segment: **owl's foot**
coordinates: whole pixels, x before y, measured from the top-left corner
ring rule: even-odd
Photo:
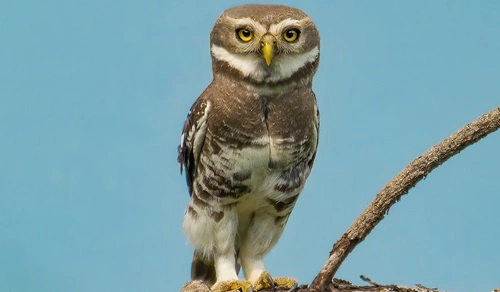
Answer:
[[[253,287],[255,291],[272,288],[272,289],[277,288],[281,288],[290,289],[290,291],[292,291],[296,288],[298,287],[298,283],[296,279],[287,277],[282,277],[272,278],[269,273],[270,272],[264,271],[257,280],[254,284]]]
[[[211,287],[211,291],[216,292],[240,291],[243,292],[252,292],[252,286],[250,282],[249,281],[239,280],[230,280],[226,281],[218,282]]]
[[[290,291],[292,291],[297,288],[298,288],[298,283],[296,279],[295,278],[287,277],[278,277],[273,279],[277,287],[281,287],[283,288],[290,289]]]
[[[262,272],[258,279],[254,282],[253,287],[255,291],[264,290],[262,289],[273,288],[274,290],[275,284],[274,286],[274,281],[269,272],[265,271],[263,272]]]

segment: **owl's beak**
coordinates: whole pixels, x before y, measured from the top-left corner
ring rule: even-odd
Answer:
[[[276,41],[275,37],[271,35],[267,34],[263,36],[261,40],[262,54],[268,66],[271,64],[274,54],[274,49]]]

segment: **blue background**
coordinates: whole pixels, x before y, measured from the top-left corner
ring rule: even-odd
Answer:
[[[49,0],[45,1],[1,1],[0,12],[0,291],[177,291],[188,280],[192,249],[181,232],[182,217],[188,198],[184,177],[180,175],[175,153],[181,129],[189,107],[211,80],[209,33],[216,18],[226,8],[242,1],[73,1]],[[332,246],[383,185],[415,157],[477,116],[500,105],[500,1],[324,1],[282,2],[302,9],[314,19],[322,36],[321,63],[314,84],[322,116],[320,145],[315,167],[280,242],[267,258],[268,269],[275,275],[293,275],[303,283],[310,283],[325,261]],[[336,275],[359,284],[362,273],[381,283],[422,284],[452,291],[488,291],[500,285],[500,210],[500,133],[494,133],[440,166],[397,204],[375,230],[353,251]]]

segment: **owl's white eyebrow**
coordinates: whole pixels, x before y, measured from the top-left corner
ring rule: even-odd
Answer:
[[[311,20],[308,18],[306,18],[299,20],[288,18],[276,24],[272,24],[270,27],[269,32],[272,34],[276,35],[280,34],[283,29],[288,26],[296,25],[300,25],[306,21]]]
[[[227,16],[226,18],[237,26],[242,26],[249,25],[253,27],[254,29],[265,33],[266,29],[263,25],[256,21],[250,18],[237,18],[239,19],[229,17]]]
[[[217,46],[213,43],[211,50],[213,57],[218,60],[223,61],[227,63],[232,67],[236,69],[242,73],[246,77],[250,76],[254,79],[261,81],[264,76],[262,70],[259,70],[259,63],[263,61],[260,58],[250,54],[235,54],[231,53],[224,48]]]
[[[297,54],[286,55],[277,56],[275,62],[277,65],[279,73],[274,76],[272,76],[268,79],[272,82],[283,80],[289,78],[296,72],[307,64],[313,62],[317,59],[319,54],[319,50],[318,45],[309,51]]]
[[[262,81],[265,77],[265,73],[261,68],[262,64],[262,60],[260,57],[250,54],[238,54],[229,52],[225,48],[214,45],[211,48],[212,56],[216,59],[228,63],[231,67],[236,69],[242,73],[246,77],[250,77],[257,81]],[[275,82],[286,79],[290,77],[307,63],[311,63],[315,61],[319,54],[319,49],[317,46],[309,51],[298,54],[277,56],[275,60],[276,68],[275,74],[271,75],[268,80],[270,82]]]

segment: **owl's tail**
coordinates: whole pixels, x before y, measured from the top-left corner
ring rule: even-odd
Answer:
[[[216,281],[216,275],[215,266],[213,261],[209,261],[203,260],[201,256],[198,255],[195,250],[193,256],[191,268],[191,280],[201,280],[205,282],[208,286],[212,286]],[[238,261],[238,250],[235,256],[236,258],[236,272],[238,275],[240,268]]]

